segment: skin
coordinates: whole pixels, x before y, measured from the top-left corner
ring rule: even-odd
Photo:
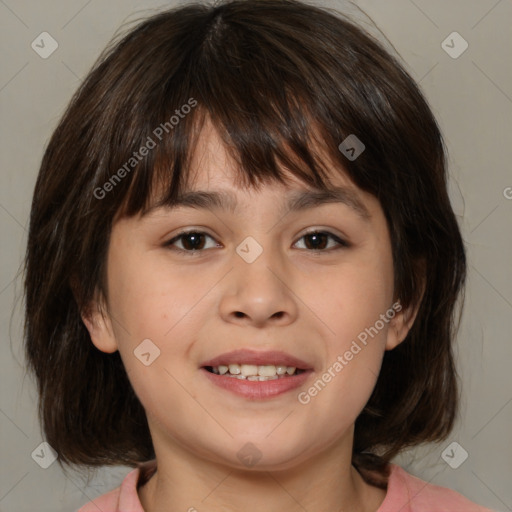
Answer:
[[[108,296],[93,305],[93,313],[83,318],[95,347],[105,352],[119,351],[133,387],[147,413],[158,464],[158,471],[138,493],[146,512],[200,510],[258,512],[262,510],[376,512],[386,492],[367,484],[351,464],[354,422],[368,400],[376,382],[384,351],[393,349],[405,338],[417,312],[403,309],[306,405],[299,403],[297,394],[308,389],[351,346],[351,342],[394,304],[392,252],[387,224],[378,199],[357,188],[340,170],[332,175],[332,184],[349,187],[369,211],[369,219],[363,219],[347,204],[333,203],[286,215],[279,211],[289,193],[308,187],[290,175],[290,184],[266,184],[256,192],[235,187],[236,171],[211,123],[204,126],[191,167],[194,171],[189,188],[204,190],[228,190],[237,195],[238,211],[184,208],[155,210],[146,216],[118,219],[113,227],[107,262]],[[212,385],[199,369],[203,361],[238,348],[281,350],[307,361],[315,370],[302,387],[267,400],[249,400]],[[211,236],[194,255],[178,253],[166,243],[185,228],[194,228]],[[249,235],[261,245],[263,253],[250,265],[234,250]],[[150,339],[160,349],[160,356],[146,367],[133,353],[143,339]],[[313,228],[336,235],[351,244],[344,248],[328,237],[320,251],[303,236]],[[252,468],[243,465],[236,454],[247,442],[254,443],[262,457]],[[173,246],[184,249],[187,240],[179,240]]]

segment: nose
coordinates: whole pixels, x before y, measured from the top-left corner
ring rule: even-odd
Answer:
[[[293,285],[290,271],[268,250],[264,250],[260,256],[253,263],[248,263],[235,254],[233,271],[229,272],[220,305],[220,314],[225,321],[242,325],[251,325],[259,328],[269,325],[278,325],[282,326],[292,323],[296,320],[298,311],[296,296],[293,292]]]

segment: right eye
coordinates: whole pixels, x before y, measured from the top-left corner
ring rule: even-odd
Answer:
[[[215,240],[211,236],[204,232],[193,230],[188,230],[180,233],[164,244],[167,247],[171,247],[171,249],[181,253],[187,253],[191,255],[204,250],[204,241],[205,237]],[[183,248],[173,247],[176,243],[181,243]]]

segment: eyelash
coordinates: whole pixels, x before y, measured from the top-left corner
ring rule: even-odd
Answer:
[[[163,245],[169,247],[174,251],[192,256],[207,250],[203,249],[188,250],[172,247],[175,242],[191,234],[201,235],[205,235],[213,240],[213,237],[207,233],[197,230],[190,230],[181,232]],[[312,249],[308,252],[318,253],[334,251],[350,247],[349,243],[339,237],[328,231],[318,230],[313,230],[302,235],[299,240],[308,236],[322,234],[326,235],[337,243],[338,247],[327,249]]]

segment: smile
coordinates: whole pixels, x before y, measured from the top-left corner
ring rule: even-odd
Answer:
[[[240,364],[229,364],[231,365],[207,366],[206,370],[218,375],[235,378],[242,380],[246,379],[250,381],[259,381],[274,380],[284,378],[302,373],[304,370],[298,369],[295,367],[283,365],[262,365]]]
[[[234,375],[229,372],[222,374],[218,373],[214,373],[212,368],[203,367],[199,370],[208,379],[209,383],[228,392],[250,400],[261,400],[270,399],[284,394],[302,386],[309,378],[313,374],[313,370],[296,370],[290,375],[287,370],[285,374],[268,376],[260,375],[251,375],[245,376],[240,373]],[[240,365],[240,372],[243,366],[254,366],[252,365]]]
[[[209,381],[217,387],[247,399],[255,400],[268,399],[283,394],[300,386],[314,373],[311,365],[301,359],[281,351],[258,351],[247,349],[238,349],[220,355],[201,364],[200,371]]]

